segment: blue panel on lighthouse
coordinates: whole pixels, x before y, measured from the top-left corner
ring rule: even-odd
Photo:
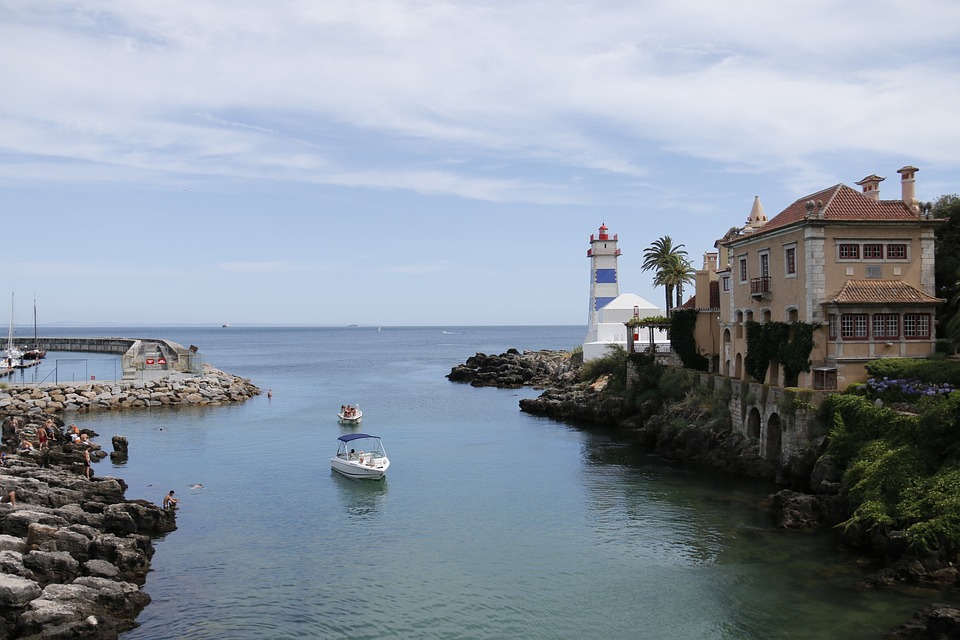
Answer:
[[[617,269],[596,269],[596,283],[617,283]]]
[[[595,297],[595,310],[599,310],[611,302],[616,298],[613,297]]]

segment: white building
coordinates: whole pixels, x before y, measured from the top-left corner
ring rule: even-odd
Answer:
[[[635,294],[619,294],[617,258],[620,254],[617,235],[610,236],[607,225],[602,224],[597,235],[591,235],[590,240],[591,247],[586,254],[591,260],[590,283],[590,298],[587,335],[583,345],[583,357],[585,362],[606,355],[611,345],[618,345],[626,350],[628,329],[625,323],[632,319],[663,315],[663,310]],[[634,337],[638,351],[649,343],[648,331],[634,328]],[[658,344],[670,344],[665,331],[655,330],[654,341]]]

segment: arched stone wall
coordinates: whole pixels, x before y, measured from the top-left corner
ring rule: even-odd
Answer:
[[[768,418],[765,433],[765,439],[764,456],[767,460],[774,461],[780,461],[782,452],[782,426],[779,414],[774,413]]]
[[[748,412],[747,419],[747,431],[746,435],[751,438],[760,438],[761,434],[761,418],[759,410],[755,407],[751,407]]]

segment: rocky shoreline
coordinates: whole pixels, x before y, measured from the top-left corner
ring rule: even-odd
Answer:
[[[244,401],[261,393],[251,382],[206,365],[203,376],[176,374],[153,380],[0,389],[0,416],[4,416],[2,458],[0,466],[0,640],[19,638],[34,640],[77,638],[112,640],[137,625],[136,618],[151,599],[142,589],[154,551],[153,540],[176,529],[176,512],[143,500],[127,500],[125,494],[127,486],[122,479],[96,476],[94,466],[86,462],[106,458],[108,454],[93,439],[98,435],[89,429],[81,429],[76,442],[69,437],[61,413],[171,406],[213,406]],[[112,437],[112,460],[127,458],[127,439],[118,435]],[[40,437],[40,431],[52,420],[54,438]]]
[[[714,414],[700,402],[661,403],[653,400],[634,406],[616,394],[605,393],[606,378],[591,382],[580,381],[578,363],[563,352],[511,351],[494,356],[479,353],[453,368],[447,379],[479,386],[516,387],[529,386],[544,389],[539,397],[520,399],[521,411],[562,421],[609,427],[646,445],[666,459],[699,464],[735,474],[768,479],[784,487],[768,500],[777,527],[796,529],[833,527],[849,518],[849,506],[840,489],[842,474],[825,456],[817,460],[815,453],[822,453],[823,443],[807,458],[793,461],[786,469],[762,458],[756,443],[731,429],[729,420]],[[893,534],[882,537],[854,528],[835,528],[842,543],[882,559],[883,568],[863,578],[862,588],[877,588],[901,583],[936,586],[954,586],[960,583],[960,571],[950,558],[916,557],[908,552],[905,542]],[[914,619],[891,632],[888,638],[960,638],[960,604],[936,604],[916,614]]]

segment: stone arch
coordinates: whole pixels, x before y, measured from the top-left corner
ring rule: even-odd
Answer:
[[[755,407],[751,407],[748,413],[747,420],[747,436],[751,438],[759,438],[761,431],[761,418],[759,410]]]
[[[731,376],[731,361],[727,358],[724,362],[724,366],[723,375],[728,377]]]
[[[786,321],[789,323],[794,323],[799,321],[799,311],[797,307],[792,306],[787,308],[786,313]]]
[[[737,311],[735,317],[736,334],[736,338],[741,339],[744,337],[744,315],[742,311]]]
[[[782,436],[782,427],[780,418],[777,413],[773,413],[767,421],[766,436],[765,459],[772,461],[779,461],[781,458]]]
[[[735,359],[735,367],[732,373],[732,377],[738,379],[744,379],[743,371],[743,367],[742,356],[740,353],[737,353]]]
[[[771,322],[772,318],[772,313],[769,308],[765,308],[761,310],[761,323],[767,323]]]

